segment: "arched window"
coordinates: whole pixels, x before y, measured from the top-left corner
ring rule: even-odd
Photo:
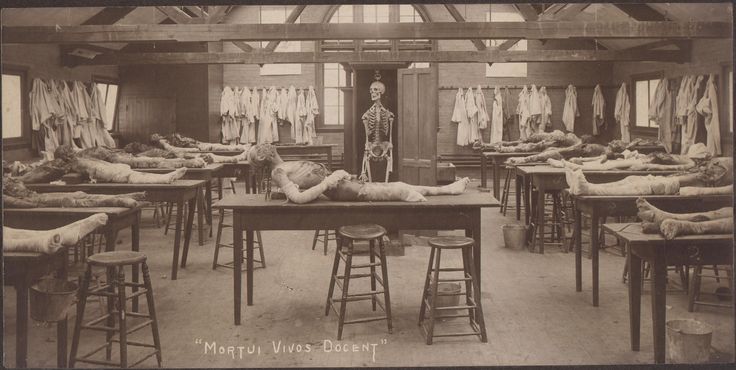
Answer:
[[[494,63],[490,66],[486,65],[486,77],[527,77],[527,63],[523,62],[513,62],[509,63]],[[517,12],[513,5],[507,4],[491,4],[488,12],[486,12],[486,21],[491,22],[522,22],[526,20]],[[527,40],[519,40],[515,45],[507,50],[518,50],[523,51],[527,50]],[[486,46],[499,46],[507,40],[501,40],[495,39],[486,41]]]

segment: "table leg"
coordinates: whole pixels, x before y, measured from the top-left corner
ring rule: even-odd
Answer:
[[[484,156],[482,152],[480,154],[481,159],[480,172],[481,183],[480,186],[482,188],[486,188],[487,184],[487,159],[485,155]]]
[[[592,270],[592,283],[593,305],[595,307],[599,306],[599,230],[599,215],[594,209],[591,213],[591,248]]]
[[[233,209],[233,222],[232,226],[233,232],[233,275],[234,297],[234,319],[235,325],[241,325],[241,309],[242,287],[242,274],[243,252],[243,227],[239,211]]]
[[[473,262],[475,270],[478,276],[477,277],[478,291],[482,293],[481,284],[482,279],[481,262],[481,236],[480,215],[479,211],[470,216],[471,224],[471,228],[465,230],[465,236],[474,238],[473,251]],[[478,310],[475,310],[476,315],[476,320],[480,320],[477,316],[479,314]],[[476,299],[480,300],[482,298],[478,296]]]
[[[218,187],[218,199],[221,200],[223,199],[223,177],[218,177],[217,185]]]
[[[531,180],[529,176],[524,176],[523,180],[524,194],[524,200],[525,204],[524,205],[525,221],[526,225],[530,225],[530,220],[532,209],[531,203],[532,197],[532,189]]]
[[[516,217],[517,221],[520,221],[521,217],[521,201],[522,195],[521,191],[522,187],[522,181],[523,181],[521,176],[516,175],[515,186],[515,193]]]
[[[204,189],[199,189],[195,198],[196,202],[197,213],[198,233],[198,245],[204,245],[204,213],[206,212],[206,208],[204,200],[204,194],[203,196]]]
[[[177,279],[177,272],[179,260],[179,256],[181,243],[182,224],[183,212],[183,200],[179,199],[176,203],[177,210],[175,232],[174,249],[172,266],[171,277],[172,281]],[[186,221],[189,223],[189,220]]]
[[[546,192],[544,187],[538,187],[537,200],[536,204],[537,218],[537,228],[536,232],[539,248],[538,253],[544,254],[544,244],[545,210],[545,194]],[[533,247],[535,247],[537,243],[533,243]]]
[[[105,251],[107,252],[114,251],[115,249],[115,244],[117,237],[118,231],[114,230],[110,227],[107,227],[104,233],[105,239]]]
[[[15,285],[17,304],[17,314],[16,357],[16,368],[27,368],[28,336],[28,318],[29,314],[28,309],[28,284],[24,277],[20,278]]]
[[[182,253],[181,267],[184,268],[186,264],[188,253],[191,237],[191,230],[192,232],[195,204],[196,198],[189,200],[188,211],[187,217],[188,221],[185,229],[184,242]],[[201,228],[200,231],[201,234]]]
[[[651,300],[652,311],[653,331],[655,363],[660,364],[665,363],[665,330],[666,308],[666,266],[665,255],[659,251],[655,251],[654,259],[652,269],[654,285],[652,289],[652,302]]]
[[[140,232],[140,221],[138,216],[135,221],[131,228],[131,240],[132,244],[131,249],[136,252],[140,250],[139,246]],[[132,280],[134,284],[138,284],[139,280],[139,264],[132,264]],[[132,300],[132,308],[133,312],[138,312],[138,296],[134,296]],[[138,287],[134,285],[132,289],[133,295],[138,291]]]
[[[575,269],[576,289],[577,293],[582,291],[582,241],[581,237],[582,225],[582,212],[575,206],[574,217],[574,232],[573,236],[575,245],[574,244],[575,256]]]
[[[641,301],[642,262],[639,256],[633,254],[627,245],[627,257],[629,268],[629,287],[628,285],[629,295],[630,331],[631,351],[639,351],[640,347],[640,323]]]
[[[64,319],[56,322],[57,330],[57,367],[62,368],[67,368],[67,360],[66,356],[67,350],[67,323],[68,321],[66,317]]]
[[[254,234],[253,230],[248,229],[246,232],[246,254],[247,262],[246,260],[247,292],[247,305],[252,306],[253,304],[253,295],[254,277],[253,273],[254,267],[253,259],[254,245]]]
[[[205,196],[206,212],[205,217],[206,221],[209,226],[209,235],[210,239],[213,235],[212,218],[212,190],[211,179],[208,179],[205,183]]]
[[[250,180],[251,176],[251,171],[250,166],[247,166],[243,172],[245,173],[243,174],[245,181],[246,193],[250,194],[251,192],[251,184]]]
[[[492,162],[492,166],[493,170],[492,169],[493,193],[495,198],[499,200],[500,192],[500,182],[501,170],[500,165],[496,159],[494,158]]]

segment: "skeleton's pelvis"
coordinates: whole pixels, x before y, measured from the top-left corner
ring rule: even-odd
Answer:
[[[383,160],[387,159],[390,154],[392,148],[392,144],[387,141],[382,142],[370,142],[366,143],[366,151],[369,155],[370,159],[375,161],[379,160]]]

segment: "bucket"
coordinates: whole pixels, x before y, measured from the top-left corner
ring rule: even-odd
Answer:
[[[459,305],[460,297],[459,295],[439,295],[436,300],[435,307],[450,307]],[[444,283],[442,282],[438,284],[438,294],[457,294],[461,292],[461,283]],[[437,314],[441,315],[452,315],[459,314],[459,310],[443,310]],[[430,302],[432,302],[432,296],[429,297]]]
[[[66,318],[68,309],[71,307],[75,300],[78,288],[76,284],[62,279],[50,278],[45,278],[40,280],[30,288],[30,315],[34,320],[48,322],[54,322],[62,320]]]
[[[517,249],[522,249],[526,246],[527,242],[527,226],[519,224],[507,224],[502,227],[505,246],[506,248]]]
[[[667,362],[672,363],[703,363],[708,361],[710,356],[710,348],[713,328],[708,324],[698,321],[690,319],[681,319],[677,320],[671,320],[666,323]]]

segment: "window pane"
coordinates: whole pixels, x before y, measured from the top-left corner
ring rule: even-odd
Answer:
[[[333,70],[329,70],[325,69],[324,74],[324,86],[327,87],[334,87],[338,86],[338,80],[337,71]]]
[[[326,88],[325,91],[324,99],[325,105],[337,105],[339,104],[338,97],[338,89],[336,88]]]
[[[336,125],[340,124],[339,119],[339,110],[338,106],[325,106],[324,108],[325,112],[324,117],[324,124],[327,125]]]
[[[106,105],[106,113],[107,121],[106,130],[113,130],[113,123],[115,116],[117,100],[118,89],[117,85],[110,84],[108,87],[107,98],[105,103]]]
[[[17,138],[22,136],[21,92],[21,76],[15,75],[10,75],[2,74],[2,135],[3,139],[10,138]]]
[[[338,77],[338,86],[346,86],[346,74],[341,65],[337,71]]]
[[[364,5],[363,8],[363,22],[366,23],[376,23],[376,5]]]
[[[654,79],[649,81],[649,101],[651,102],[656,92],[656,89],[658,85],[659,81],[658,79]],[[649,120],[649,127],[653,127],[657,129],[658,125],[655,120],[654,122],[653,120]]]
[[[494,63],[490,66],[486,65],[486,77],[527,77],[527,63],[521,62],[514,63]],[[489,12],[486,12],[486,21],[493,22],[523,22],[524,18],[516,11],[512,5],[506,4],[492,4]],[[521,40],[508,49],[510,50],[518,50],[523,51],[527,50],[527,40]],[[507,40],[495,40],[485,40],[486,46],[499,46]]]
[[[636,100],[635,107],[636,107],[635,118],[636,126],[641,127],[648,127],[648,109],[650,100],[649,99],[648,81],[635,81],[635,95]]]
[[[729,71],[728,76],[728,86],[727,88],[729,93],[728,96],[728,101],[725,103],[728,105],[729,111],[728,109],[729,115],[729,132],[733,132],[733,71]]]
[[[105,100],[107,93],[107,91],[108,85],[104,83],[98,83],[100,82],[96,83],[97,88],[100,95],[103,99],[103,101]]]

